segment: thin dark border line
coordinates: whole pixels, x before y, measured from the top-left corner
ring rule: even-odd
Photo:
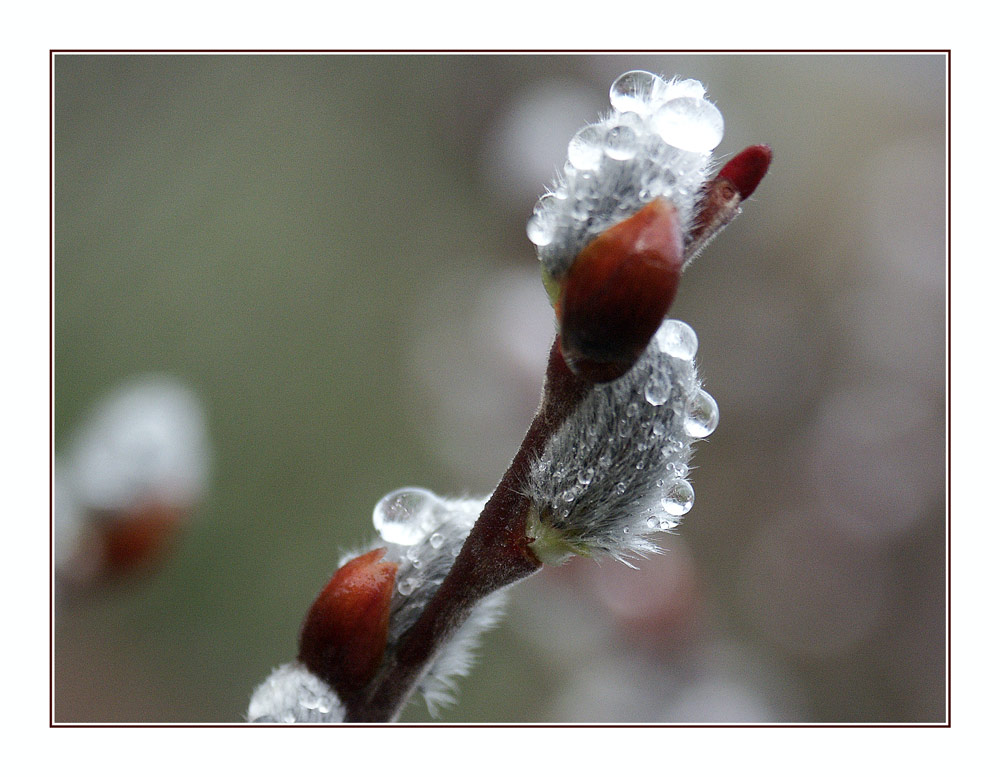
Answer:
[[[952,402],[951,298],[952,244],[952,161],[951,157],[952,121],[951,56],[950,52],[946,55],[947,79],[946,157],[947,161],[946,183],[947,223],[946,272],[946,375],[946,492],[946,590],[945,603],[947,612],[946,657],[947,686],[946,691],[947,706],[946,719],[950,728],[952,719],[952,625],[951,621],[952,563],[951,553],[952,545],[952,448],[951,444]]]
[[[951,599],[952,583],[952,457],[951,434],[952,409],[951,293],[952,275],[952,168],[951,164],[952,112],[952,49],[780,49],[742,50],[716,49],[628,50],[616,49],[566,50],[499,49],[495,50],[411,49],[368,50],[364,49],[299,50],[295,49],[186,49],[167,50],[145,49],[49,49],[49,408],[49,728],[250,728],[322,728],[341,727],[364,728],[743,728],[915,728],[950,729],[952,725],[952,619]],[[261,726],[242,723],[59,723],[54,720],[55,681],[54,658],[54,461],[54,107],[55,99],[54,64],[57,54],[254,54],[277,53],[302,54],[545,54],[560,55],[583,54],[641,54],[664,55],[694,53],[751,55],[766,54],[902,54],[911,53],[944,54],[946,62],[946,226],[946,506],[946,716],[944,721],[923,723],[801,722],[766,724],[685,723],[671,724],[643,723],[566,724],[548,723],[398,723],[372,724],[281,724]]]
[[[686,54],[710,54],[750,56],[774,54],[800,54],[804,55],[827,54],[849,55],[854,54],[950,54],[950,49],[764,49],[750,51],[735,49],[668,49],[662,50],[644,49],[474,49],[51,49],[50,54],[271,54],[419,54],[434,55],[445,54],[476,55],[509,54],[548,55],[554,56],[598,54],[615,55],[663,55]]]
[[[49,210],[49,513],[49,668],[50,678],[49,697],[50,727],[54,722],[55,673],[54,668],[54,534],[54,104],[55,100],[54,67],[54,56],[50,52],[49,63]]]

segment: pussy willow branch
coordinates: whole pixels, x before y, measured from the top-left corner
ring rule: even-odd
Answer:
[[[447,576],[417,621],[401,639],[397,648],[385,657],[379,670],[363,690],[344,699],[347,722],[383,722],[392,720],[397,716],[430,662],[447,639],[463,624],[475,605],[485,597],[538,571],[542,565],[531,550],[525,527],[530,507],[526,486],[530,463],[543,452],[546,444],[593,385],[577,377],[566,366],[557,337],[550,353],[542,402],[514,459],[484,508]]]

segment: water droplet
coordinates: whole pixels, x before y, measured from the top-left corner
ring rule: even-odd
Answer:
[[[662,518],[659,522],[659,527],[660,531],[671,531],[677,528],[680,524],[679,520],[672,518]]]
[[[658,528],[659,522],[656,517],[649,517],[646,522],[647,527],[651,530],[655,530]]]
[[[589,485],[593,480],[595,472],[594,467],[588,467],[579,473],[577,479],[581,485]]]
[[[413,545],[423,539],[426,532],[425,521],[430,520],[432,510],[439,500],[432,492],[421,488],[404,488],[392,492],[381,499],[377,504],[373,512],[373,525],[384,541],[402,545]]]
[[[661,504],[665,512],[672,516],[682,516],[690,510],[694,502],[694,491],[690,483],[685,480],[678,479],[669,482],[663,492]]]
[[[420,583],[419,579],[415,577],[409,577],[398,582],[397,589],[400,594],[404,596],[408,596],[418,588]]]
[[[686,416],[684,420],[684,431],[693,438],[702,438],[708,436],[716,429],[719,419],[719,413],[717,404],[713,397],[704,390],[700,389],[687,401]]]
[[[633,70],[622,74],[613,83],[610,90],[610,101],[613,107],[621,112],[633,111],[641,115],[649,112],[650,108],[649,103],[651,97],[665,85],[660,77],[652,73],[641,70]]]
[[[621,161],[632,159],[636,154],[639,146],[638,137],[635,131],[627,126],[619,125],[611,128],[607,133],[605,140],[604,152],[609,158]]]
[[[636,464],[635,466],[636,470],[643,470],[645,467],[645,461],[641,458]]]
[[[651,430],[651,434],[655,437],[660,437],[664,436],[666,432],[666,428],[663,422],[659,420],[655,420],[653,424]]]
[[[556,196],[551,193],[546,193],[540,198],[533,211],[533,215],[529,218],[526,228],[526,232],[529,239],[535,246],[542,247],[550,244],[555,237],[555,213],[553,209]]]
[[[630,533],[630,529],[628,526],[624,526],[622,530],[623,534],[628,534]]]
[[[670,398],[670,384],[669,380],[662,376],[654,375],[649,378],[646,384],[644,391],[645,398],[650,405],[657,406],[661,406]]]
[[[656,130],[666,143],[679,149],[692,152],[703,153],[711,151],[720,143],[724,133],[724,121],[721,113],[714,105],[706,100],[691,96],[684,96],[668,101],[657,110],[653,120]]]
[[[533,214],[529,219],[526,226],[526,234],[530,241],[535,245],[541,247],[548,245],[552,242],[553,233],[548,224],[544,214]]]
[[[579,486],[572,486],[564,491],[562,495],[563,500],[568,503],[573,501],[577,496],[579,492]]]
[[[626,484],[623,482],[618,482],[615,487],[615,494],[622,495],[626,492],[627,488]]]
[[[611,454],[607,451],[602,453],[598,459],[598,463],[599,467],[603,469],[607,469],[611,466],[613,459]]]
[[[698,347],[698,338],[694,330],[685,322],[673,319],[666,319],[660,327],[655,336],[656,342],[660,351],[674,358],[688,361],[694,358]]]
[[[430,544],[432,548],[437,549],[441,548],[445,542],[445,538],[443,534],[437,532],[432,534],[429,540],[429,544]]]
[[[568,145],[568,158],[571,164],[578,170],[585,171],[599,168],[604,152],[604,141],[605,131],[603,126],[592,124],[584,127],[575,134]]]

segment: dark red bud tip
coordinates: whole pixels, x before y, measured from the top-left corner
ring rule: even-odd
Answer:
[[[578,376],[593,382],[606,382],[623,376],[637,360],[660,325],[676,294],[683,264],[683,240],[675,206],[666,200],[656,199],[626,220],[607,229],[580,252],[563,281],[557,309],[563,354],[566,363]]]
[[[300,634],[299,660],[343,696],[362,688],[378,667],[386,646],[391,601],[398,564],[379,561],[386,551],[381,547],[350,561],[336,572],[314,602],[307,615]]]
[[[772,158],[771,148],[766,143],[749,147],[740,152],[727,163],[719,172],[717,179],[725,179],[731,182],[738,191],[742,200],[748,198],[757,187],[767,172]]]

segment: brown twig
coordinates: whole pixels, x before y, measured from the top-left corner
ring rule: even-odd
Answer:
[[[487,596],[539,570],[542,564],[532,553],[526,527],[530,503],[525,488],[531,462],[543,452],[545,445],[588,391],[592,384],[574,375],[565,364],[557,337],[550,353],[542,402],[514,459],[478,519],[449,573],[419,618],[391,653],[386,655],[379,670],[366,687],[344,699],[347,722],[386,722],[396,717],[418,681],[440,648],[464,622],[477,603]]]

